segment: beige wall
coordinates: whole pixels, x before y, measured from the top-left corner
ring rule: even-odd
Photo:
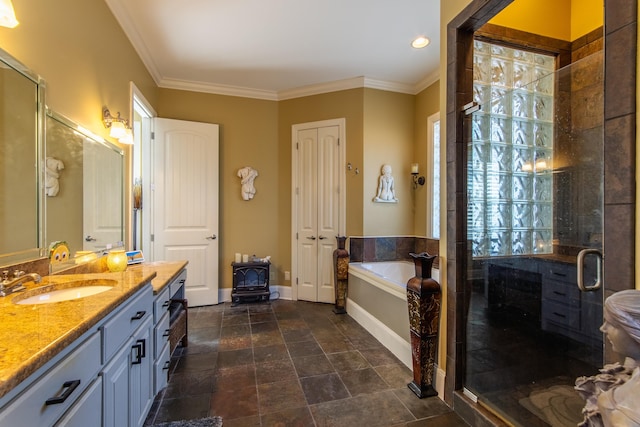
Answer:
[[[160,89],[157,110],[159,117],[220,124],[219,202],[220,288],[232,288],[232,271],[230,265],[236,252],[261,256],[272,255],[273,268],[280,274],[290,264],[288,254],[281,252],[279,241],[290,237],[290,228],[280,221],[282,198],[289,198],[289,190],[280,186],[281,170],[290,170],[290,164],[284,163],[278,139],[278,104],[274,101],[269,101],[166,89]],[[250,165],[260,173],[255,181],[256,195],[251,201],[242,200],[237,170]],[[277,284],[283,283],[278,279]]]
[[[129,114],[129,81],[133,81],[153,105],[156,101],[156,85],[103,0],[75,0],[55,1],[21,0],[13,5],[20,24],[14,29],[0,28],[0,46],[46,80],[47,88],[47,105],[52,109],[74,120],[99,135],[107,136],[101,121],[102,106],[106,104],[114,112],[121,111],[123,115]]]
[[[331,119],[344,118],[346,123],[346,161],[352,163],[354,167],[362,169],[363,147],[363,109],[364,89],[359,88],[287,100],[279,102],[278,130],[279,134],[279,159],[282,165],[279,177],[279,189],[282,196],[279,201],[279,225],[283,232],[279,237],[279,251],[283,257],[283,261],[290,272],[291,265],[291,173],[292,125]],[[346,181],[346,235],[362,235],[363,224],[362,197],[362,174],[357,175],[353,172],[347,172]],[[279,283],[291,285],[280,277]]]
[[[415,96],[372,89],[364,89],[364,156],[361,172],[363,183],[363,233],[368,236],[413,235],[413,203],[414,195],[411,185],[410,166],[413,161]],[[391,165],[393,171],[395,194],[399,201],[395,203],[383,203],[373,202],[373,198],[377,195],[378,185],[383,164]]]
[[[440,81],[437,81],[416,95],[415,106],[415,113],[414,132],[415,138],[413,159],[420,164],[420,174],[426,176],[432,171],[427,166],[431,164],[431,155],[427,153],[427,123],[428,117],[440,111],[439,98],[439,93]],[[426,236],[427,197],[428,193],[426,186],[421,186],[414,193],[414,234],[421,236]],[[443,181],[447,177],[443,174],[440,179]]]

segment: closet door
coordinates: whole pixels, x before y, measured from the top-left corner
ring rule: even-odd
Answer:
[[[297,150],[298,166],[296,199],[297,207],[297,273],[298,299],[316,302],[333,303],[335,296],[333,278],[333,265],[332,254],[336,247],[336,237],[339,233],[340,191],[340,174],[339,126],[328,126],[298,130],[297,135]]]

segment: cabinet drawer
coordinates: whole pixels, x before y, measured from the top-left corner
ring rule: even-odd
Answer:
[[[82,396],[56,425],[56,427],[75,427],[98,426],[102,425],[102,378],[100,375]]]
[[[101,344],[100,333],[96,332],[39,379],[15,400],[2,410],[2,425],[13,426],[38,426],[53,425],[73,404],[96,376],[100,368]]]
[[[184,298],[184,287],[181,291],[180,288],[185,286],[186,281],[187,277],[187,270],[183,269],[177,277],[173,280],[169,286],[169,289],[171,298]],[[176,296],[176,294],[180,289],[180,291]]]
[[[560,281],[571,283],[576,283],[576,278],[577,274],[576,265],[568,264],[564,264],[552,262],[543,263],[541,268],[543,275],[547,278]]]
[[[159,323],[155,325],[154,330],[154,358],[155,360],[162,351],[164,346],[168,344],[170,336],[170,332],[169,313],[167,312],[162,318]]]
[[[154,310],[154,323],[158,323],[160,319],[164,314],[168,312],[170,303],[170,291],[169,287],[165,287],[161,293],[157,295],[154,301],[153,312]]]
[[[145,321],[152,316],[152,292],[151,287],[147,285],[142,291],[123,307],[119,309],[117,314],[102,327],[103,339],[103,351],[104,361],[108,361],[122,345]]]
[[[154,394],[156,394],[166,387],[168,383],[168,376],[170,364],[170,356],[169,345],[165,345],[159,356],[154,363]]]
[[[549,279],[543,282],[543,298],[545,299],[554,301],[561,304],[576,308],[580,306],[580,291],[576,284],[554,280]]]
[[[580,329],[580,310],[575,308],[569,307],[568,306],[551,301],[543,301],[542,305],[543,309],[543,320],[554,323],[571,329],[578,330]]]

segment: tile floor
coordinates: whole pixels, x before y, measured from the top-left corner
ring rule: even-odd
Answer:
[[[266,303],[240,304],[234,307],[229,303],[189,310],[189,347],[177,349],[172,360],[170,383],[156,398],[145,425],[174,420],[189,419],[218,415],[223,417],[224,427],[249,426],[387,426],[408,427],[431,426],[435,427],[468,426],[438,397],[419,399],[406,387],[413,373],[363,328],[347,315],[334,315],[332,305],[279,300]]]

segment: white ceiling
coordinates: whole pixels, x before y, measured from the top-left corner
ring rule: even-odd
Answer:
[[[440,0],[110,0],[105,0],[158,85],[163,87],[275,100],[356,87],[370,87],[415,94],[437,80],[440,54]],[[431,38],[431,44],[425,49],[415,50],[409,44],[418,34]]]

